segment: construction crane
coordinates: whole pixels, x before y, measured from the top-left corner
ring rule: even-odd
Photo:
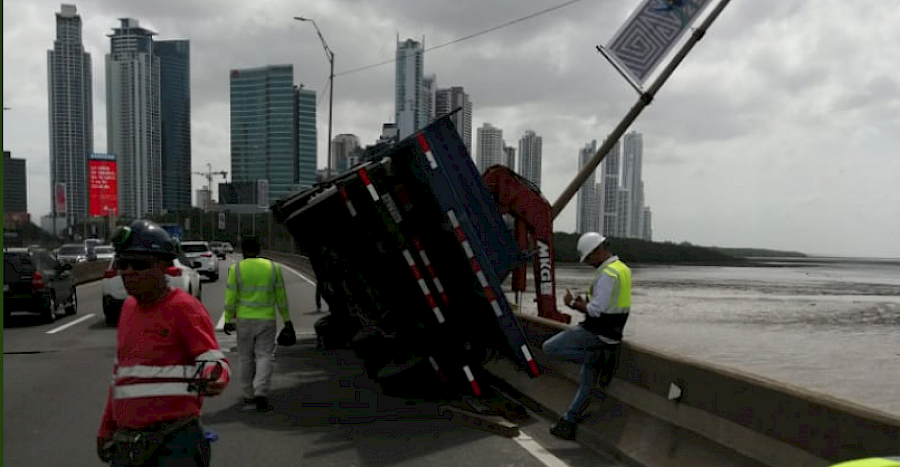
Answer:
[[[211,163],[206,163],[208,169],[204,172],[191,172],[195,175],[199,175],[207,179],[207,194],[206,212],[210,211],[211,207],[212,197],[212,181],[214,175],[220,175],[227,183],[227,171],[212,171]]]

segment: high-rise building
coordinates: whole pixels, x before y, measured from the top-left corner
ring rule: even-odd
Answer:
[[[205,211],[210,209],[211,201],[211,188],[205,185],[200,189],[196,190],[196,206],[200,209]]]
[[[619,221],[618,216],[619,212],[620,172],[619,156],[620,154],[619,145],[617,142],[610,150],[602,161],[601,168],[601,181],[603,204],[602,203],[601,233],[606,236],[617,236],[619,229]]]
[[[506,146],[505,141],[503,145],[504,157],[504,165],[505,165],[512,170],[515,171],[516,167],[515,165],[516,149],[511,146]]]
[[[624,137],[621,144],[616,144],[610,151],[601,164],[602,178],[602,229],[604,235],[627,238],[641,238],[649,241],[652,237],[650,209],[644,205],[644,185],[642,179],[642,134],[632,131]]]
[[[54,187],[58,184],[65,184],[67,201],[65,213],[55,213],[55,203],[51,203],[55,214],[75,221],[88,215],[87,164],[88,155],[93,152],[92,68],[90,55],[85,51],[82,38],[82,22],[75,5],[63,4],[56,16],[56,37],[52,50],[47,50],[50,159],[50,181],[51,199],[55,199]]]
[[[472,105],[473,105],[463,87],[453,87],[438,89],[436,93],[435,106],[436,117],[440,117],[453,111],[458,108],[462,110],[452,115],[451,119],[469,153],[472,154]]]
[[[412,39],[408,39],[403,42],[398,42],[396,51],[395,100],[395,113],[400,139],[405,138],[427,124],[427,109],[422,101],[424,93],[423,92],[424,48],[422,44]]]
[[[643,220],[642,227],[643,229],[641,237],[644,240],[648,241],[652,241],[652,216],[651,211],[649,207],[643,207]]]
[[[633,131],[623,136],[622,145],[623,155],[622,178],[622,186],[627,192],[625,212],[627,217],[624,219],[626,236],[634,238],[641,238],[643,234],[643,210],[644,206],[642,174],[642,155],[643,149],[642,134]]]
[[[27,191],[26,160],[11,157],[11,152],[3,151],[3,206],[4,216],[12,214],[25,214],[28,212],[27,205]]]
[[[122,18],[118,28],[114,28],[110,36],[111,51],[106,56],[107,140],[107,150],[117,156],[119,214],[128,217],[137,217],[159,212],[163,207],[162,192],[160,62],[159,58],[154,52],[153,31],[140,27],[138,20],[131,18]]]
[[[356,135],[350,134],[340,134],[333,138],[332,143],[332,168],[339,173],[347,170],[358,162],[358,157],[360,149],[360,140]]]
[[[299,163],[295,143],[298,126],[292,65],[272,65],[263,67],[231,70],[230,79],[231,163],[232,182],[253,182],[260,180],[268,180],[268,201],[274,202],[298,188],[295,177]]]
[[[295,113],[297,120],[296,145],[298,162],[295,174],[295,180],[299,190],[311,188],[316,182],[317,155],[316,96],[316,91],[295,86],[295,99],[296,109]]]
[[[489,123],[484,123],[483,126],[477,129],[477,147],[478,151],[477,158],[477,165],[480,172],[483,173],[491,166],[504,163],[504,156],[502,130],[493,126]]]
[[[425,115],[424,126],[432,122],[436,116],[436,99],[437,83],[436,76],[432,74],[423,77],[421,91],[422,95],[421,100]]]
[[[190,44],[188,40],[165,40],[153,42],[153,53],[159,58],[160,80],[161,155],[162,185],[162,209],[173,211],[191,208],[191,120],[190,63]]]
[[[519,142],[519,152],[518,173],[530,181],[540,189],[541,184],[542,152],[542,137],[536,135],[534,131],[528,130]]]
[[[598,200],[598,193],[595,178],[596,171],[590,174],[578,192],[576,218],[576,229],[577,233],[582,234],[588,232],[596,232],[600,230],[600,217],[601,206]],[[579,151],[578,166],[579,172],[593,157],[597,150],[597,142],[594,140]]]

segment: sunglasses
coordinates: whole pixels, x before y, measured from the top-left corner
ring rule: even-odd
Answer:
[[[125,270],[130,267],[136,271],[141,271],[149,269],[155,266],[155,261],[148,259],[122,258],[116,259],[116,269],[121,270]]]

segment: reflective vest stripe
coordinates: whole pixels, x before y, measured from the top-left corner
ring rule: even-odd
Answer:
[[[226,358],[223,352],[219,350],[210,350],[206,352],[195,357],[195,361],[223,360]]]
[[[198,367],[185,365],[158,366],[136,365],[135,366],[119,367],[115,373],[114,378],[121,378],[134,377],[137,378],[189,378],[195,373]]]
[[[113,387],[113,399],[125,399],[147,397],[176,396],[196,396],[197,394],[188,390],[188,383],[143,383],[137,384],[118,386]]]

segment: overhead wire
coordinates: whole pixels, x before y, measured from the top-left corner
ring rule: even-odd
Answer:
[[[424,49],[423,53],[446,47],[461,42],[472,39],[491,32],[508,27],[521,22],[564,8],[584,0],[569,0],[564,2],[524,16],[506,22],[456,39]],[[335,77],[351,74],[389,64],[396,62],[397,58],[393,58],[376,63],[339,72],[334,74]]]

